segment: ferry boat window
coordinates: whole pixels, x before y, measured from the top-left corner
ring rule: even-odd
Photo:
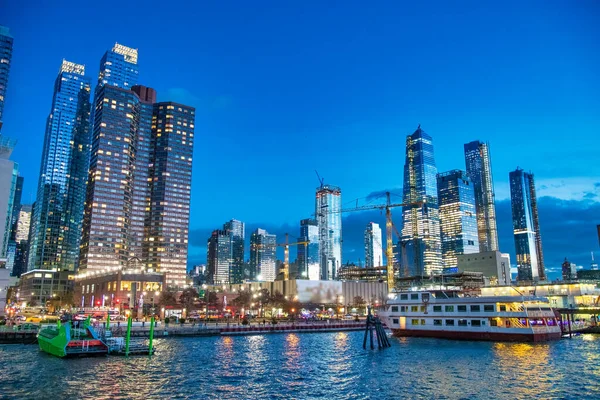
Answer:
[[[419,296],[419,294],[418,293],[414,293],[412,294],[411,295],[411,300],[418,300]]]
[[[461,312],[466,312],[467,310],[467,306],[465,305],[458,305],[457,308],[458,311]]]
[[[448,312],[453,312],[454,310],[454,306],[450,305],[446,305],[445,307],[445,311]]]
[[[494,307],[495,309],[494,305],[484,305],[484,311],[487,312],[494,312]]]
[[[465,319],[459,319],[458,322],[458,326],[467,326],[467,320]]]
[[[555,325],[555,321],[554,319],[550,319],[550,318],[546,320],[547,325],[549,326],[553,326]]]
[[[425,319],[421,319],[420,321],[421,325],[425,325],[426,323]]]
[[[481,325],[481,321],[479,320],[472,320],[471,322],[471,326],[478,327],[482,326]]]
[[[433,307],[433,311],[436,312],[441,312],[442,310],[442,306],[438,305],[434,306]]]
[[[401,306],[401,312],[406,312],[407,307],[405,306]]]
[[[433,325],[437,326],[441,326],[442,324],[442,320],[440,319],[434,319],[433,321]]]
[[[400,296],[400,300],[408,300],[408,294],[401,294]]]
[[[491,319],[490,321],[490,325],[496,327],[494,326],[498,326],[498,321],[495,319]]]
[[[399,324],[399,319],[393,319],[393,324],[397,324],[395,325]]]
[[[506,310],[506,305],[500,305],[500,310],[501,312],[505,312]]]
[[[418,306],[411,306],[411,312],[418,312]]]
[[[448,319],[446,320],[445,321],[445,325],[448,326],[454,326],[455,324],[453,319]]]
[[[411,321],[411,325],[419,325],[419,320],[417,319],[412,319]]]
[[[392,312],[398,312],[398,306],[392,306],[391,309]]]
[[[480,310],[480,305],[471,305],[470,310],[471,308],[471,312],[479,312]]]

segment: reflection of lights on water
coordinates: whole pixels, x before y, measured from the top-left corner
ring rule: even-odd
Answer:
[[[551,382],[542,380],[537,380],[535,386],[531,387],[531,381],[532,377],[544,376],[548,368],[550,368],[550,345],[546,343],[533,344],[527,343],[496,343],[493,347],[498,366],[502,370],[514,380],[519,381],[518,386],[523,388],[521,394],[525,397],[536,397],[540,394],[551,390],[552,386]],[[528,374],[515,374],[514,371],[519,371],[524,369],[528,370]]]
[[[288,346],[292,348],[297,348],[300,341],[300,339],[298,335],[291,333],[286,336],[286,341]]]

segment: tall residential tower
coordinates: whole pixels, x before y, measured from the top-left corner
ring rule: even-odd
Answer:
[[[31,236],[28,265],[28,269],[52,269],[76,271],[78,260],[90,148],[90,79],[84,75],[85,66],[63,60],[55,83],[51,110],[47,120],[36,201],[31,221]]]
[[[365,267],[368,268],[379,267],[383,265],[382,233],[379,224],[373,222],[369,222],[365,230],[365,235],[364,239],[365,243]]]
[[[252,233],[250,240],[250,266],[255,280],[270,282],[274,282],[277,274],[276,267],[276,251],[277,247],[276,242],[276,236],[263,229],[258,229]]]
[[[519,281],[542,281],[546,279],[543,257],[541,240],[534,178],[533,174],[525,172],[522,169],[518,168],[509,174],[510,182],[511,202],[518,277]]]
[[[320,266],[320,279],[325,280],[332,280],[336,279],[338,271],[342,264],[342,226],[341,205],[341,188],[330,185],[323,185],[316,190],[315,215],[316,213],[319,232]]]
[[[0,130],[1,132],[3,118],[4,104],[6,93],[11,62],[12,60],[13,39],[9,32],[8,28],[0,25]]]
[[[442,272],[442,265],[436,176],[437,170],[435,163],[432,138],[419,127],[415,132],[406,138],[406,155],[404,169],[403,202],[412,204],[404,206],[402,211],[403,219],[402,237],[400,241],[400,272],[402,276],[428,275]]]
[[[443,264],[444,268],[457,268],[457,255],[475,253],[479,252],[478,236],[475,201],[473,186],[465,171],[453,170],[448,172],[438,174],[437,179],[441,240]]]
[[[223,229],[229,234],[230,240],[230,257],[231,263],[229,273],[229,282],[232,284],[236,284],[243,283],[244,279],[250,279],[249,276],[244,277],[244,264],[245,242],[245,224],[239,220],[233,219],[224,224]]]
[[[320,278],[320,269],[319,258],[320,254],[319,249],[319,230],[317,221],[312,219],[304,219],[300,221],[300,236],[297,241],[303,243],[297,245],[298,275],[296,278],[300,279],[319,280]]]
[[[489,149],[489,144],[478,141],[474,141],[464,145],[466,169],[467,174],[473,183],[477,216],[479,251],[484,252],[498,250],[498,237],[497,233],[495,203],[490,154]]]

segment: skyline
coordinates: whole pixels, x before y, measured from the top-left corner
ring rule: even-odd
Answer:
[[[514,22],[538,11],[533,4],[519,16],[503,14],[522,36],[518,42],[515,32],[506,45],[498,41],[502,28],[498,23],[487,27],[493,7],[457,12],[459,19],[450,22],[451,10],[439,3],[440,14],[426,16],[433,30],[422,38],[401,39],[425,10],[407,8],[400,22],[390,24],[398,9],[387,18],[380,11],[366,10],[362,18],[350,5],[343,11],[350,21],[340,21],[340,33],[332,32],[325,23],[335,10],[327,7],[308,32],[298,23],[270,19],[276,11],[288,16],[299,11],[277,7],[265,11],[268,21],[239,21],[234,32],[249,31],[239,44],[232,41],[235,35],[212,25],[209,16],[222,11],[201,7],[208,15],[189,12],[196,18],[206,18],[207,26],[192,31],[216,29],[218,39],[196,43],[198,51],[187,65],[160,56],[169,45],[176,51],[190,46],[192,35],[179,43],[149,41],[143,30],[120,29],[107,20],[109,35],[102,40],[89,39],[94,34],[87,20],[76,37],[36,42],[54,18],[36,8],[27,25],[24,10],[9,7],[1,24],[9,27],[15,42],[10,81],[6,98],[3,133],[19,140],[13,156],[26,180],[22,203],[30,203],[38,177],[41,147],[53,80],[62,59],[85,64],[89,79],[97,79],[98,57],[116,42],[139,49],[140,83],[156,88],[161,101],[168,98],[197,107],[197,141],[193,174],[189,266],[206,258],[206,238],[225,221],[235,218],[247,223],[247,233],[260,226],[271,233],[299,235],[299,220],[311,217],[317,181],[312,170],[317,169],[327,183],[342,187],[344,206],[387,188],[401,194],[404,139],[420,122],[435,142],[438,172],[465,168],[462,147],[473,139],[489,142],[493,167],[501,251],[510,253],[515,264],[510,217],[501,217],[501,209],[509,198],[508,173],[518,166],[535,174],[547,268],[551,278],[558,276],[563,257],[588,268],[590,251],[598,249],[594,226],[599,222],[600,175],[594,165],[599,140],[593,137],[600,124],[597,94],[600,84],[593,71],[599,69],[598,53],[591,39],[598,30],[592,24],[592,15],[565,4],[542,10],[527,28]],[[344,236],[343,262],[364,259],[363,229],[377,213],[343,216]],[[205,173],[213,165],[220,162],[229,183]],[[244,168],[261,159],[269,168],[253,169],[254,178],[249,180]],[[567,146],[563,137],[565,132],[579,131],[577,146]],[[473,26],[453,32],[446,38],[440,34],[468,19]],[[70,27],[58,27],[51,35],[61,36],[64,29],[75,30],[85,22],[74,19]],[[395,44],[410,58],[397,56],[385,47]],[[256,189],[258,182],[268,182],[271,193]],[[368,18],[374,11],[383,22],[379,27]],[[518,54],[519,64],[499,62]],[[481,30],[482,38],[469,37],[470,29]],[[339,151],[311,150],[307,143]],[[406,60],[418,59],[419,68],[406,66]],[[282,39],[268,34],[277,28],[283,32]],[[291,49],[285,48],[286,39],[297,39]],[[563,54],[559,60],[552,46],[559,45]],[[220,148],[227,148],[228,163],[224,163]],[[569,212],[557,226],[556,214]],[[577,21],[565,33],[568,17]],[[289,155],[302,153],[301,165]],[[350,221],[363,220],[357,232]],[[242,56],[244,66],[235,64],[236,55]],[[400,225],[400,212],[394,212],[396,225]],[[463,59],[474,49],[478,57]],[[267,22],[264,29],[247,29]],[[364,40],[374,35],[381,43]],[[483,12],[479,19],[472,19],[474,12]],[[301,41],[303,33],[314,41]],[[241,9],[240,16],[254,11]],[[564,236],[573,229],[573,239]],[[65,9],[61,13],[81,12]],[[259,139],[261,146],[251,144]]]

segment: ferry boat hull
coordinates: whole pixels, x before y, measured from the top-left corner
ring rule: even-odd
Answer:
[[[83,336],[80,334],[73,338],[70,323],[63,325],[59,325],[55,328],[45,328],[40,331],[37,338],[40,350],[57,357],[75,357],[99,355],[106,355],[108,352],[108,347],[103,341],[98,338],[96,334],[89,326],[89,321],[86,321],[83,328],[79,330],[84,332]]]
[[[391,329],[394,337],[423,337],[438,338],[456,340],[481,341],[521,342],[544,342],[557,340],[561,339],[561,332],[523,334],[494,332],[463,332],[451,331],[429,330],[395,329]]]

